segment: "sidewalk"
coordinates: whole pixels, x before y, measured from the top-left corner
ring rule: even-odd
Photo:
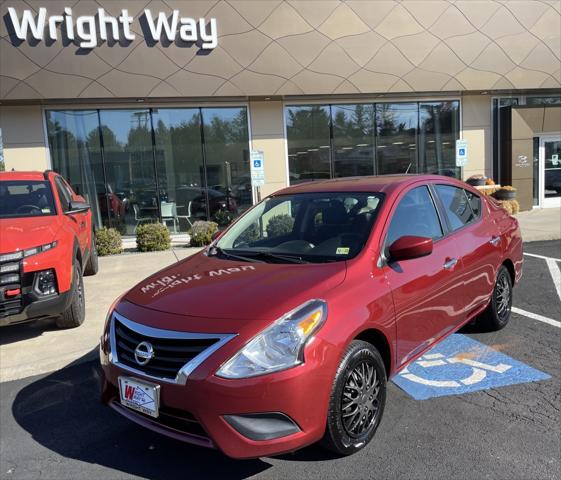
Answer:
[[[523,241],[528,242],[544,240],[554,240],[561,239],[561,208],[544,208],[542,209],[535,209],[528,211],[520,212],[515,216],[519,222],[522,234]]]

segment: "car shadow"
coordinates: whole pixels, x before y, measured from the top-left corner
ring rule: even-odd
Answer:
[[[43,377],[24,387],[16,394],[12,406],[12,413],[16,423],[32,436],[33,440],[61,456],[141,477],[155,479],[166,479],[179,477],[198,478],[224,478],[243,479],[257,474],[271,467],[269,463],[259,459],[242,461],[230,459],[218,451],[194,446],[177,441],[147,430],[125,419],[99,402],[99,373],[97,359],[91,360],[96,354],[94,350],[59,371]]]
[[[29,322],[1,327],[0,341],[0,345],[5,345],[37,337],[48,331],[52,331],[58,329],[55,323],[56,317],[50,317]]]

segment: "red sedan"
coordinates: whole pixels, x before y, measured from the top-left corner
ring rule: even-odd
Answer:
[[[465,323],[477,320],[493,331],[503,328],[510,319],[513,285],[520,279],[522,268],[522,242],[517,221],[495,203],[467,184],[447,177],[410,175],[342,179],[303,184],[279,191],[252,208],[202,252],[165,269],[143,281],[116,301],[109,313],[100,346],[103,371],[102,399],[116,411],[147,428],[191,443],[218,448],[231,457],[248,458],[292,451],[318,441],[338,454],[351,454],[363,448],[374,436],[385,408],[387,380]]]

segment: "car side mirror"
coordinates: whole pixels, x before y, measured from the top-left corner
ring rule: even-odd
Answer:
[[[431,238],[418,236],[402,236],[396,240],[390,245],[389,250],[390,260],[395,261],[411,259],[426,256],[432,253],[433,247],[433,242]]]
[[[69,210],[65,213],[67,214],[84,213],[90,210],[90,206],[88,203],[80,201],[71,201],[69,206]]]

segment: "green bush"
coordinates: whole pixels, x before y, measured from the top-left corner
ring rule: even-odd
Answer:
[[[208,221],[196,221],[193,225],[189,232],[190,238],[190,246],[199,247],[203,246],[208,245],[212,242],[212,237],[214,233],[218,231],[218,224],[214,222]]]
[[[220,210],[214,214],[214,220],[219,226],[224,227],[225,227],[231,224],[234,219],[234,215],[232,212],[225,210]]]
[[[257,222],[255,222],[245,229],[238,238],[238,242],[244,242],[250,244],[260,239],[261,238],[259,226]]]
[[[99,256],[113,255],[122,253],[122,241],[121,234],[116,229],[103,227],[103,228],[96,230],[95,234],[96,238],[96,247]]]
[[[165,225],[158,223],[146,223],[148,224],[138,225],[136,236],[137,249],[142,252],[159,251],[170,249],[171,241],[169,230]]]
[[[294,219],[290,215],[286,214],[280,214],[282,215],[277,215],[270,218],[266,226],[267,236],[271,238],[288,234],[293,231]]]

